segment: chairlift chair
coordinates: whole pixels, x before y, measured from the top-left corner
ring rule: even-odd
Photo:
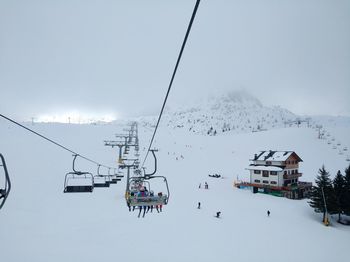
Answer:
[[[11,183],[8,172],[5,160],[2,154],[0,153],[1,162],[0,166],[2,166],[4,171],[4,183],[2,184],[0,184],[0,209],[3,207],[10,192],[11,188]]]
[[[155,150],[149,150],[151,151],[155,161],[154,170],[152,173],[147,174],[143,168],[144,172],[143,176],[138,176],[129,178],[127,191],[125,195],[126,197],[126,201],[128,206],[133,206],[137,207],[144,206],[152,206],[167,205],[170,195],[169,188],[167,180],[165,176],[154,176],[157,170],[157,159],[154,152]],[[154,179],[161,180],[162,178],[165,185],[166,193],[165,195],[162,191],[157,191],[160,193],[154,193],[152,197],[150,193],[151,191],[150,184],[151,186],[151,182],[149,181]],[[148,195],[146,190],[139,189],[137,192],[133,192],[133,185],[138,184],[143,184],[148,183],[149,186]],[[143,172],[139,172],[140,175]]]
[[[110,184],[107,179],[108,178],[104,176],[100,176],[96,175],[98,176],[94,176],[94,187],[101,188],[109,187],[110,185]]]
[[[109,184],[117,184],[118,181],[120,181],[120,179],[117,179],[116,175],[114,173],[113,176],[110,172],[110,168],[109,167],[108,172]]]
[[[112,181],[116,183],[119,181],[120,181],[122,180],[115,175],[112,176]]]
[[[166,177],[162,176],[153,176],[149,177],[131,177],[129,181],[129,188],[126,200],[129,206],[133,206],[137,207],[142,206],[153,206],[166,205],[168,204],[169,196],[170,195],[169,190],[168,183]],[[151,180],[149,179],[163,179],[164,182],[166,186],[165,188],[166,190],[166,194],[163,193],[165,192],[158,191],[162,193],[154,192],[153,196],[150,195],[151,190],[152,192],[150,185],[152,184],[147,180]],[[148,188],[144,186],[148,190],[142,189],[138,189],[134,187],[135,183],[133,183],[134,178],[138,180],[142,179],[142,183],[145,185],[148,181]]]
[[[65,177],[64,188],[64,193],[78,193],[93,192],[94,186],[94,176],[89,172],[85,172],[77,171],[75,168],[75,162],[78,155],[74,155],[73,163],[72,167],[73,171],[72,172],[68,172]]]
[[[102,165],[98,165],[97,174],[98,175],[94,176],[94,187],[102,188],[109,187],[110,185],[107,180],[107,176],[106,175],[102,175],[100,172],[100,166]]]
[[[117,178],[122,178],[125,176],[121,173],[117,172],[116,168],[114,168],[114,173]]]

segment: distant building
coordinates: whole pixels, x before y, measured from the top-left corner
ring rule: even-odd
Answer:
[[[244,182],[236,183],[236,186],[241,187],[252,187],[254,193],[260,192],[296,199],[307,197],[308,194],[311,189],[312,183],[298,181],[302,174],[299,170],[299,163],[303,161],[294,151],[269,151],[261,151],[253,156],[255,157],[249,161],[253,162],[247,168],[250,172],[250,182]]]
[[[303,175],[299,172],[299,162],[303,161],[295,152],[291,151],[262,151],[255,155],[250,161],[254,162],[246,169],[250,170],[250,183],[274,186],[281,187],[290,185],[298,182],[298,178]]]

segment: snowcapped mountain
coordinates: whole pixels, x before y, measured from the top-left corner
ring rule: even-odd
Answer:
[[[289,111],[278,106],[272,107],[266,107],[255,97],[243,91],[230,91],[232,92],[211,97],[206,101],[201,102],[194,106],[187,108],[178,109],[175,111],[168,109],[164,122],[166,125],[175,129],[180,128],[186,129],[194,133],[214,135],[230,131],[237,133],[260,131],[274,128],[283,127],[287,121],[295,120],[297,116]]]

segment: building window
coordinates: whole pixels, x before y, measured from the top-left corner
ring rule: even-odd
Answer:
[[[275,181],[271,181],[270,183],[275,185],[276,184],[278,183]]]
[[[284,175],[287,175],[287,171],[284,171]]]
[[[262,172],[259,170],[254,170],[254,174],[260,174]]]
[[[266,180],[263,180],[264,185],[265,184],[268,184],[270,182]]]
[[[255,183],[260,183],[260,180],[256,180],[258,179],[254,180]]]
[[[263,175],[261,176],[265,177],[269,177],[269,173],[268,175],[269,171],[263,170]]]
[[[298,169],[297,170],[296,168],[295,173],[298,174]]]
[[[271,165],[273,163],[270,161],[266,161],[266,165]]]
[[[270,175],[277,175],[277,171],[270,171]]]

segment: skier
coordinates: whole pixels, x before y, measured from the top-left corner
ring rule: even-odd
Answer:
[[[208,189],[208,184],[209,183],[205,182],[205,189]]]
[[[202,203],[198,202],[198,207],[196,208],[200,209],[201,208],[201,204]]]
[[[270,211],[268,209],[267,212],[268,218],[270,215]]]
[[[216,213],[216,217],[219,218],[220,218],[220,216],[221,212],[219,211],[217,212]]]
[[[201,189],[201,182],[199,185],[199,189]]]

